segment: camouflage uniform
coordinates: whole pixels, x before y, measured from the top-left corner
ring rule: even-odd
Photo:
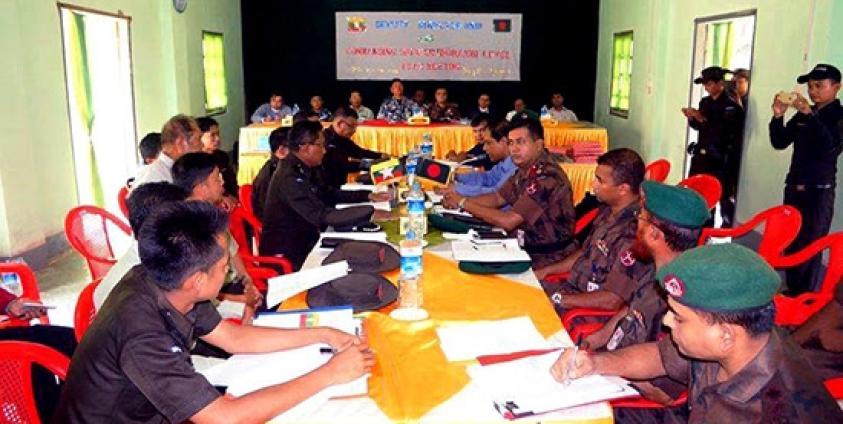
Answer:
[[[458,107],[455,103],[448,103],[444,106],[441,106],[434,102],[428,109],[428,115],[432,121],[451,121],[460,119],[460,113]]]
[[[519,214],[525,221],[517,228],[523,236],[525,250],[530,254],[533,268],[540,268],[562,259],[571,253],[577,247],[572,241],[575,219],[575,213],[573,205],[571,184],[566,174],[546,150],[545,150],[530,168],[519,168],[513,176],[498,190],[498,194],[512,207],[511,211]]]

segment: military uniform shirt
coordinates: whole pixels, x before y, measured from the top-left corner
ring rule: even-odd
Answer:
[[[699,110],[706,120],[702,123],[692,118],[688,118],[689,125],[699,132],[697,145],[694,152],[695,156],[702,154],[711,161],[724,164],[730,154],[740,154],[739,144],[742,136],[744,117],[744,110],[728,97],[725,92],[715,99],[710,96],[705,97],[699,101]]]
[[[453,103],[448,103],[441,107],[438,103],[434,103],[429,107],[428,112],[429,116],[432,121],[452,121],[460,119],[460,113],[457,104]]]
[[[117,423],[182,423],[219,398],[220,394],[202,375],[195,371],[189,354],[197,338],[212,332],[221,321],[221,317],[209,301],[198,303],[185,316],[175,309],[141,264],[130,270],[114,289],[98,313],[75,352],[60,401],[53,418],[54,423],[112,422]]]
[[[326,152],[322,162],[323,174],[325,183],[337,189],[347,182],[348,173],[360,170],[359,163],[349,161],[350,158],[357,159],[369,158],[370,159],[377,159],[381,157],[381,153],[362,148],[349,138],[341,136],[335,132],[331,126],[324,130]]]
[[[843,413],[809,365],[802,357],[801,350],[778,334],[778,330],[774,329],[767,344],[754,359],[729,380],[717,383],[717,374],[720,367],[719,363],[689,360],[681,356],[671,338],[667,337],[658,342],[660,357],[668,376],[676,380],[689,383],[688,404],[690,412],[688,423],[843,423]]]
[[[540,268],[563,258],[576,248],[576,244],[572,243],[575,215],[572,198],[571,184],[566,174],[546,150],[528,169],[519,168],[513,176],[498,190],[498,194],[512,207],[511,211],[519,214],[525,220],[517,229],[523,232],[524,248],[530,255],[533,268]]]
[[[378,119],[383,119],[389,121],[406,121],[412,114],[413,109],[416,104],[411,100],[403,96],[397,99],[393,97],[387,98],[381,105],[377,115]]]

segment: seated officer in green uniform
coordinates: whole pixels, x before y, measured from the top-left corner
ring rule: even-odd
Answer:
[[[138,237],[141,265],[136,266],[121,280],[98,313],[73,356],[60,402],[53,418],[54,423],[180,423],[188,421],[198,423],[266,422],[329,386],[350,381],[363,375],[374,365],[374,358],[365,343],[353,335],[325,327],[292,330],[238,325],[223,320],[209,302],[219,291],[228,268],[227,214],[206,202],[169,202],[156,209],[141,227]],[[253,353],[272,352],[325,342],[338,351],[326,364],[301,377],[238,397],[224,396],[192,366],[190,351],[199,338],[230,353]]]
[[[539,268],[562,259],[576,249],[576,244],[572,243],[575,215],[573,204],[571,183],[565,173],[544,146],[543,128],[537,120],[518,120],[513,122],[508,135],[511,159],[518,169],[498,191],[460,200],[459,207],[475,217],[518,236],[531,259],[533,268]],[[509,204],[512,208],[504,212],[499,208]]]
[[[637,216],[638,224],[636,240],[630,249],[633,259],[609,276],[610,280],[626,281],[622,285],[630,293],[626,304],[602,328],[584,339],[582,348],[594,351],[612,351],[635,344],[657,341],[662,329],[661,321],[668,308],[654,272],[670,263],[683,252],[697,246],[702,227],[710,217],[710,212],[704,199],[696,192],[686,188],[649,181],[642,183],[643,205]],[[686,387],[667,377],[660,377],[646,382],[636,382],[636,388],[649,399],[669,405]],[[560,301],[564,301],[565,296],[560,296]]]
[[[774,327],[775,308],[771,300],[782,284],[777,274],[756,252],[736,244],[722,244],[698,247],[685,252],[657,272],[661,285],[667,293],[668,312],[663,323],[671,328],[671,336],[657,342],[640,344],[611,352],[593,354],[567,349],[550,369],[553,377],[560,381],[592,374],[618,375],[633,380],[649,379],[665,375],[688,384],[688,417],[681,417],[673,409],[635,410],[620,408],[615,412],[619,423],[625,419],[658,422],[723,423],[762,422],[843,422],[843,414],[799,349]]]
[[[546,275],[570,272],[569,279],[556,288],[544,282],[545,290],[552,293],[569,294],[564,303],[557,303],[557,312],[562,313],[571,308],[588,307],[614,310],[622,306],[627,299],[621,295],[625,280],[610,281],[609,277],[613,269],[634,264],[634,258],[627,251],[635,238],[637,223],[636,215],[640,208],[640,186],[644,178],[645,166],[640,156],[631,149],[622,148],[609,151],[598,158],[592,189],[601,204],[591,232],[582,247],[561,261],[536,270],[536,276],[542,281]]]
[[[373,215],[379,217],[372,206],[357,206],[345,209],[335,209],[337,203],[353,203],[389,200],[389,193],[376,194],[366,191],[349,191],[339,190],[325,183],[321,171],[321,165],[325,152],[325,137],[319,122],[302,121],[294,124],[288,136],[289,155],[280,161],[278,170],[271,178],[263,215],[263,229],[259,248],[262,255],[269,256],[283,255],[291,261],[295,270],[299,270],[308,254],[319,238],[319,233],[329,227],[365,225]]]

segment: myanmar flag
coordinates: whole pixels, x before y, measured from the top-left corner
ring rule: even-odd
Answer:
[[[371,165],[370,172],[373,184],[388,183],[401,178],[405,175],[404,165],[396,159],[393,159],[381,162]]]

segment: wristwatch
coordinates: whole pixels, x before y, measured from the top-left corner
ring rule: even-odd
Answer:
[[[458,206],[461,211],[464,210],[464,209],[467,199],[468,198],[464,197],[458,202]]]

